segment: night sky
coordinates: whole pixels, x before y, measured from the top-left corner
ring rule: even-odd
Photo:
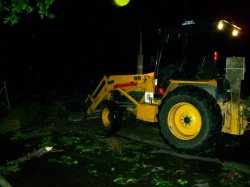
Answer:
[[[26,93],[59,90],[64,93],[76,91],[80,92],[86,90],[90,85],[99,81],[104,74],[121,74],[136,73],[136,62],[139,51],[139,36],[140,30],[143,34],[143,51],[145,62],[145,70],[149,64],[149,57],[153,54],[154,35],[158,28],[172,24],[181,23],[185,20],[206,21],[211,21],[221,19],[226,19],[234,22],[243,29],[242,37],[245,41],[242,49],[242,53],[246,58],[246,64],[249,64],[248,59],[248,54],[250,50],[248,38],[250,22],[249,4],[242,0],[234,1],[227,0],[213,1],[169,0],[133,0],[125,7],[119,7],[114,6],[111,0],[87,1],[76,1],[56,0],[52,10],[56,15],[55,20],[40,20],[37,15],[31,15],[25,16],[21,19],[19,24],[12,27],[1,24],[1,54],[1,79],[6,80],[11,93]]]

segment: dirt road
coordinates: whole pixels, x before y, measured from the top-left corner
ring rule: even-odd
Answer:
[[[207,155],[187,154],[179,154],[168,147],[160,135],[157,124],[149,124],[140,122],[136,120],[125,121],[121,129],[116,136],[108,137],[102,132],[100,121],[96,118],[92,118],[84,121],[70,122],[63,125],[59,123],[45,126],[35,127],[30,127],[19,132],[19,134],[11,134],[7,137],[2,137],[1,144],[1,175],[13,186],[39,186],[43,187],[56,186],[159,186],[195,186],[199,187],[242,186],[250,186],[249,167],[250,146],[249,143],[250,135],[240,137],[234,137],[223,135],[222,141],[214,148],[214,152]],[[52,147],[52,149],[46,153],[31,157],[27,157],[43,147]],[[11,160],[15,160],[21,157],[27,158],[23,162],[6,165]]]

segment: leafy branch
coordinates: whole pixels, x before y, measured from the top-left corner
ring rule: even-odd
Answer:
[[[37,13],[40,17],[42,19],[47,18],[52,19],[56,16],[50,11],[50,9],[55,2],[55,0],[0,0],[0,13],[4,16],[0,18],[2,18],[4,24],[7,24],[12,26],[20,22],[21,17],[26,14]]]

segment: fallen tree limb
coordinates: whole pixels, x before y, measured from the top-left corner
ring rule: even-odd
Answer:
[[[9,165],[13,165],[22,163],[35,157],[39,157],[45,154],[46,153],[51,151],[53,147],[44,147],[42,148],[41,148],[30,153],[27,153],[26,155],[15,160],[9,161],[5,164]],[[0,176],[0,187],[12,187],[8,181],[1,175]]]
[[[18,164],[22,163],[35,157],[39,157],[45,154],[46,153],[51,151],[53,147],[44,147],[37,150],[32,151],[34,152],[28,153],[26,155],[15,160],[9,161],[8,160],[7,165],[11,165]]]
[[[0,176],[0,186],[3,187],[12,187],[10,183],[1,175]]]

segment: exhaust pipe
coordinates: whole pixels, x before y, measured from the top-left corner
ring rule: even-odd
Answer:
[[[142,52],[142,33],[140,30],[140,34],[139,49],[139,53],[137,57],[137,74],[143,74],[143,57],[144,59]]]

